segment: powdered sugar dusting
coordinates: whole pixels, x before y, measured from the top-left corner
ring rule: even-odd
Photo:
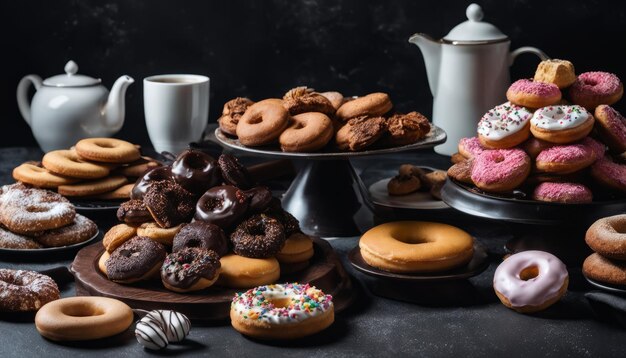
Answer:
[[[60,297],[58,287],[54,280],[47,276],[33,271],[20,270],[0,269],[0,310],[17,311],[32,311],[37,310],[45,304]]]
[[[41,245],[29,237],[13,233],[3,228],[0,228],[0,248],[19,249],[37,249],[42,247]]]

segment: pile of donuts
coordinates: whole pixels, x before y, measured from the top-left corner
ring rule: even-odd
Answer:
[[[157,160],[141,155],[138,146],[123,140],[111,138],[89,138],[78,141],[72,148],[65,150],[56,150],[46,153],[40,162],[25,162],[14,169],[12,175],[15,180],[40,188],[55,190],[60,194],[67,197],[96,199],[101,200],[123,200],[128,199],[135,180],[150,169],[161,165]]]
[[[626,286],[626,215],[622,214],[609,217],[602,218],[598,220],[590,226],[586,233],[585,240],[587,244],[594,252],[584,261],[582,269],[585,276],[598,282],[611,285]]]
[[[246,98],[236,98],[227,102],[218,121],[221,131],[238,138],[240,143],[248,147],[269,146],[279,144],[282,151],[289,152],[314,152],[330,146],[342,151],[361,151],[369,148],[402,146],[414,143],[423,138],[429,133],[431,128],[428,119],[417,111],[405,114],[393,113],[393,105],[387,93],[372,93],[362,97],[345,98],[340,92],[328,92],[318,93],[307,87],[297,87],[288,91],[281,99],[273,98],[260,101],[256,103]]]
[[[311,238],[301,233],[297,219],[284,210],[268,188],[256,185],[245,168],[234,156],[223,154],[216,160],[202,151],[190,149],[181,153],[171,165],[154,168],[137,181],[131,192],[131,200],[121,204],[116,216],[124,223],[112,227],[104,236],[103,243],[105,250],[99,261],[99,269],[112,281],[125,284],[158,278],[165,288],[177,292],[187,292],[205,289],[217,282],[221,286],[236,288],[247,288],[275,282],[282,273],[296,272],[307,267],[314,252]]]
[[[81,243],[95,236],[98,231],[96,224],[86,217],[76,213],[75,207],[64,197],[54,192],[48,190],[35,188],[23,183],[16,183],[9,185],[5,185],[0,188],[0,248],[18,250],[24,250],[66,246]]]
[[[534,79],[521,79],[512,84],[506,93],[508,101],[488,111],[478,123],[477,137],[463,138],[459,143],[459,152],[451,158],[455,164],[447,171],[450,177],[466,184],[474,185],[483,192],[509,194],[516,189],[532,194],[528,196],[535,200],[566,203],[587,203],[593,200],[592,186],[597,184],[606,191],[621,195],[626,192],[626,165],[622,164],[626,150],[626,119],[611,106],[623,96],[623,86],[619,78],[608,72],[587,72],[576,76],[571,62],[563,60],[546,60],[539,64]]]
[[[404,164],[399,167],[398,174],[389,180],[387,187],[388,194],[394,196],[401,196],[410,194],[419,191],[428,191],[432,197],[438,200],[441,200],[440,192],[442,187],[445,182],[447,176],[445,171],[440,170],[428,171],[420,167],[409,164]]]

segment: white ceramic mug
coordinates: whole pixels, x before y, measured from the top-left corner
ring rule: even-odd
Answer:
[[[208,122],[210,81],[208,77],[200,75],[182,74],[167,74],[147,77],[143,80],[144,88],[144,110],[147,129],[152,145],[157,152],[167,151],[177,155],[188,147],[189,142],[200,141]]]

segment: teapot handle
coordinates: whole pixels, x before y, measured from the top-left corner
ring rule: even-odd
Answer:
[[[31,112],[30,103],[28,99],[28,90],[31,83],[32,83],[37,91],[42,85],[42,80],[40,76],[34,75],[27,75],[21,79],[17,87],[17,101],[20,112],[26,122],[30,127],[31,123]]]
[[[521,47],[513,51],[509,54],[509,59],[508,63],[510,67],[514,62],[517,56],[524,53],[532,53],[538,56],[542,61],[545,60],[549,59],[550,57],[546,55],[543,51],[537,48],[533,47],[525,46],[527,47]]]

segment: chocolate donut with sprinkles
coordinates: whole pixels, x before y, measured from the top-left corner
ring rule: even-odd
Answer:
[[[324,330],[334,322],[334,307],[331,296],[308,284],[290,283],[258,286],[243,293],[237,293],[232,302],[230,312],[231,324],[239,333],[259,339],[277,339],[284,340],[301,338]]]

